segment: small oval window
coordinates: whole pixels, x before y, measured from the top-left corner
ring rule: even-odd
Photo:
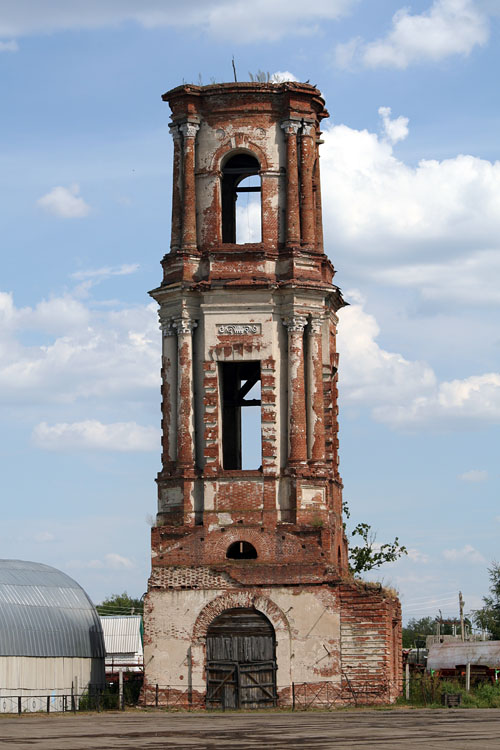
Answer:
[[[244,541],[237,541],[232,543],[227,550],[226,557],[229,559],[257,559],[257,552],[255,548],[251,543]]]

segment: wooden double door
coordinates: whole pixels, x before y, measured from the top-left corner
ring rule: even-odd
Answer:
[[[217,617],[210,626],[207,633],[207,708],[257,708],[276,706],[276,678],[275,635],[273,626],[263,614],[254,609],[246,608],[237,608],[227,610]]]

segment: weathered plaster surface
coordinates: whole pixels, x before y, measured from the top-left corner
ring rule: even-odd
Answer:
[[[205,630],[217,615],[229,607],[253,607],[267,616],[275,629],[279,701],[291,701],[291,684],[330,682],[342,692],[370,680],[384,698],[393,699],[400,674],[400,603],[384,591],[354,582],[348,573],[347,546],[342,520],[342,482],[339,474],[336,312],[345,303],[333,282],[334,268],[323,251],[319,165],[320,123],[328,115],[319,91],[307,84],[232,84],[178,87],[163,96],[171,105],[174,143],[172,249],[163,259],[163,283],[150,294],[157,300],[163,336],[162,385],[162,464],[158,479],[158,515],[152,534],[152,569],[145,609],[146,703],[158,684],[160,703],[167,689],[205,691]],[[227,363],[260,362],[261,388],[261,466],[253,471],[224,468],[221,369]],[[251,154],[260,164],[262,242],[250,244],[222,243],[221,182],[225,161],[239,153]],[[247,542],[256,550],[257,559],[229,560],[226,553],[233,542]]]

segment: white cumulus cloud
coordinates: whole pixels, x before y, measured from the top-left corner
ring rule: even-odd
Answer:
[[[315,33],[322,22],[337,19],[350,10],[359,0],[319,0],[306,6],[301,0],[253,0],[250,13],[247,0],[191,0],[187,5],[172,0],[129,0],[87,0],[83,3],[68,2],[64,0],[44,0],[43,4],[27,0],[3,0],[0,22],[0,36],[20,36],[25,34],[48,33],[72,29],[88,29],[118,26],[127,22],[137,23],[145,28],[180,27],[200,28],[215,36],[245,42],[260,41],[273,41],[288,35],[294,36]]]
[[[159,433],[156,428],[142,426],[132,422],[123,422],[104,424],[97,420],[88,419],[81,422],[48,424],[44,422],[37,424],[33,431],[33,439],[36,445],[44,450],[55,451],[66,451],[91,450],[125,452],[138,452],[158,450],[159,442]]]
[[[106,564],[113,569],[119,569],[121,568],[130,569],[134,567],[133,561],[128,558],[117,553],[107,553],[104,558]]]
[[[382,120],[384,135],[392,144],[405,139],[408,135],[409,131],[408,127],[409,118],[401,116],[391,120],[391,107],[379,107],[378,112]]]
[[[445,549],[442,554],[444,558],[450,561],[464,561],[476,564],[487,562],[484,556],[470,544],[466,544],[462,549]]]
[[[338,342],[340,357],[339,375],[341,396],[346,404],[369,406],[374,418],[396,429],[409,430],[432,429],[438,431],[444,431],[458,427],[478,428],[500,422],[500,373],[488,373],[450,381],[439,381],[431,367],[424,362],[410,360],[398,353],[385,350],[377,341],[380,330],[375,318],[364,310],[362,304],[356,302],[340,311]]]
[[[406,164],[394,155],[392,142],[407,135],[407,118],[390,119],[389,107],[382,107],[382,117],[386,124],[383,136],[339,124],[325,128],[321,167],[326,246],[335,248],[334,263],[345,271],[352,265],[358,274],[391,286],[412,288],[420,298],[457,304],[497,305],[500,300],[496,269],[500,274],[500,161],[493,162],[466,154],[443,160],[422,160],[415,166]]]
[[[41,302],[34,308],[17,308],[10,293],[0,293],[0,403],[46,404],[51,403],[67,404],[90,399],[130,398],[135,401],[158,389],[161,340],[158,329],[155,303],[119,310],[95,311],[69,295]],[[36,345],[22,342],[26,331],[45,332],[44,341]]]
[[[412,562],[425,564],[429,562],[429,556],[425,554],[414,548],[409,548],[407,551],[407,555],[408,559],[412,561]]]
[[[262,233],[261,226],[261,212],[260,199],[253,197],[256,194],[248,193],[243,193],[236,207],[236,243],[256,243],[261,242]]]
[[[18,45],[16,41],[14,40],[10,40],[8,41],[0,41],[0,53],[3,52],[17,52],[18,50]]]
[[[500,249],[476,250],[472,242],[468,249],[457,248],[457,257],[442,261],[414,263],[378,269],[373,272],[375,278],[384,283],[396,287],[416,289],[424,301],[435,301],[441,304],[458,304],[465,301],[477,307],[493,306],[498,307],[500,303],[500,287],[496,280],[500,277]],[[441,251],[448,253],[445,242]]]
[[[463,473],[459,475],[459,479],[463,481],[470,482],[482,482],[488,480],[488,472],[484,470],[477,470],[473,469]]]
[[[271,82],[276,83],[280,83],[288,81],[297,82],[299,79],[292,73],[288,71],[278,71],[274,73],[270,77]]]
[[[386,351],[378,345],[376,340],[380,332],[376,319],[365,311],[361,304],[352,304],[340,311],[340,320],[338,338],[338,348],[341,356],[339,373],[341,393],[348,403],[363,404],[391,410],[411,399],[417,394],[433,394],[436,388],[436,377],[433,371],[426,363],[410,361],[398,353]]]
[[[103,570],[107,569],[116,570],[121,570],[125,569],[129,570],[135,568],[135,563],[129,558],[117,553],[112,552],[104,555],[102,559],[98,558],[94,558],[89,560],[73,559],[66,563],[66,568],[77,569]]]
[[[79,194],[80,190],[76,183],[68,187],[57,186],[37,200],[37,204],[46,211],[61,218],[82,218],[88,215],[90,211],[90,207]]]
[[[71,275],[74,279],[83,281],[88,279],[95,280],[101,280],[114,276],[129,275],[137,272],[139,268],[139,264],[136,263],[132,264],[122,264],[121,266],[113,267],[104,267],[97,269],[92,269],[82,270],[75,272]]]
[[[409,260],[412,255],[423,257],[425,262],[435,258],[437,248],[441,256],[491,248],[500,233],[500,162],[490,162],[467,154],[440,161],[422,160],[414,168],[395,158],[390,142],[366,130],[358,131],[341,124],[325,129],[322,153],[322,170],[325,220],[328,231],[346,246],[360,254],[369,255],[376,251],[378,263],[390,254]]]
[[[45,531],[41,531],[34,534],[33,538],[35,542],[42,543],[48,543],[53,541],[57,538],[50,532]]]
[[[468,55],[477,46],[485,45],[489,37],[489,23],[487,14],[472,0],[434,0],[429,9],[419,14],[412,14],[408,8],[402,8],[395,13],[392,20],[392,28],[385,37],[371,42],[366,42],[360,38],[355,38],[336,47],[336,63],[342,67],[347,67],[357,63],[369,67],[391,67],[403,69],[414,63],[437,62],[453,55]]]
[[[454,428],[474,428],[500,423],[500,373],[489,373],[440,383],[431,394],[416,394],[410,403],[400,405],[394,408],[376,407],[373,412],[375,417],[390,424],[396,428],[421,429],[432,425],[439,430],[446,430]]]

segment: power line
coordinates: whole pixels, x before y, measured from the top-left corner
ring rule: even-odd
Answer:
[[[442,599],[446,599],[457,596],[457,591],[451,591],[449,592],[443,592],[436,594],[434,598],[438,597]],[[432,596],[428,594],[427,596],[423,597],[414,598],[410,600],[409,604],[416,604],[422,602],[426,602],[431,600]]]

